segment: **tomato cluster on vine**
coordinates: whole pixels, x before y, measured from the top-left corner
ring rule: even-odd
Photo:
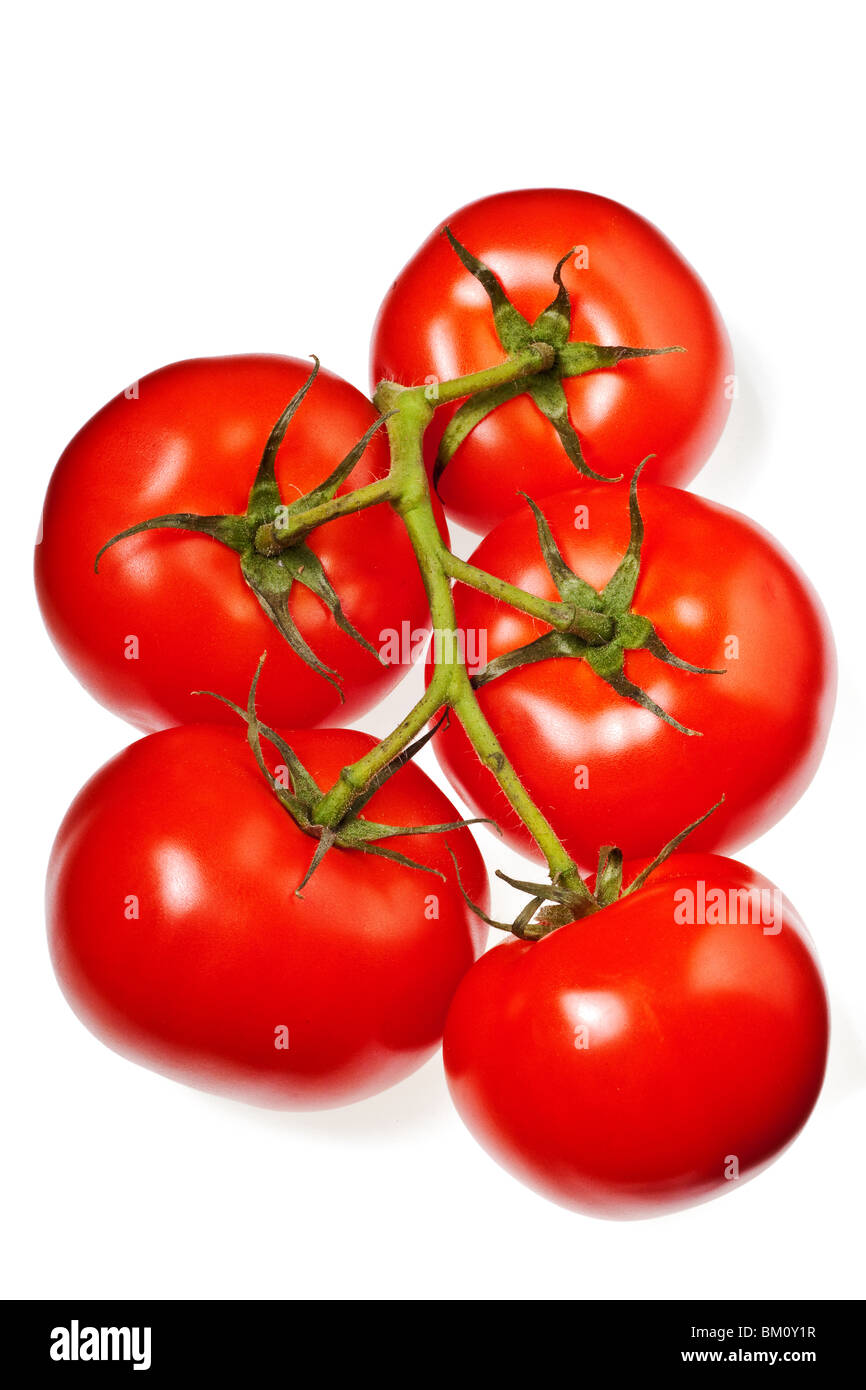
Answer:
[[[729,858],[779,820],[807,788],[825,746],[835,696],[835,656],[827,617],[805,574],[774,538],[748,518],[687,490],[722,433],[736,383],[728,334],[706,286],[662,232],[626,207],[592,194],[545,188],[483,198],[438,227],[392,283],[372,334],[372,399],[317,364],[269,355],[194,359],[155,370],[109,402],[68,444],[48,487],[35,572],[42,615],[61,656],[94,697],[145,733],[86,783],[59,829],[48,874],[48,930],[55,973],[76,1014],[113,1049],[176,1080],[257,1104],[300,1110],[356,1102],[404,1079],[441,1046],[451,1095],[468,1128],[501,1164],[554,1201],[597,1216],[643,1216],[707,1199],[758,1173],[797,1135],[821,1091],[828,1039],[828,1005],[813,942],[790,902],[758,872]],[[513,922],[491,918],[488,874],[470,822],[412,759],[429,739],[448,782],[491,831],[543,867],[506,880],[521,899]],[[403,677],[432,624],[425,694],[383,741],[348,728]],[[451,552],[446,517],[484,535],[468,560]],[[507,936],[487,952],[488,926]]]

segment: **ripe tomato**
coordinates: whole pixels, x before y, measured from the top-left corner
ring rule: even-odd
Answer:
[[[587,465],[605,475],[630,474],[639,460],[652,451],[658,456],[647,468],[647,480],[681,485],[693,478],[711,453],[727,417],[734,384],[729,339],[714,302],[693,269],[653,225],[621,204],[593,194],[561,189],[535,189],[502,193],[467,205],[447,221],[456,238],[497,275],[514,306],[532,323],[554,298],[553,268],[571,246],[579,250],[563,267],[563,282],[571,298],[571,340],[636,347],[684,347],[686,352],[629,361],[563,381],[571,419],[581,439]],[[506,356],[496,333],[489,298],[443,237],[440,224],[397,277],[381,307],[372,342],[371,377],[418,385],[431,377],[443,380],[494,365]],[[463,440],[439,481],[439,492],[449,516],[475,531],[487,531],[519,505],[519,488],[539,497],[574,486],[577,474],[553,428],[525,394],[497,407]],[[457,407],[442,406],[428,429],[426,445],[431,467],[444,429]]]
[[[724,794],[725,804],[690,837],[690,847],[731,852],[757,837],[786,813],[808,785],[824,749],[835,696],[835,654],[827,619],[815,592],[793,560],[770,535],[743,515],[690,493],[647,484],[638,493],[646,531],[633,611],[649,618],[674,654],[700,667],[725,668],[723,675],[701,675],[673,668],[641,649],[625,653],[625,675],[682,724],[700,735],[690,737],[614,691],[582,660],[560,658],[514,669],[478,688],[479,701],[524,784],[579,864],[590,870],[602,843],[616,844],[629,859],[653,854]],[[598,485],[545,499],[542,509],[568,566],[598,590],[608,582],[629,542],[628,504],[623,486]],[[454,786],[477,813],[497,820],[514,848],[538,858],[537,848],[474,753],[456,719],[433,740],[440,762]],[[548,599],[559,597],[542,557],[533,515],[527,506],[497,527],[475,550],[473,564]],[[544,633],[543,625],[472,589],[457,586],[457,625],[466,632],[466,652],[476,652],[485,636],[488,662]]]
[[[322,600],[295,583],[289,611],[315,654],[344,678],[345,705],[334,686],[295,655],[244,582],[237,554],[211,537],[162,528],[124,539],[105,552],[94,574],[96,552],[115,534],[148,518],[173,513],[242,514],[267,439],[282,410],[310,375],[312,363],[276,356],[252,355],[184,361],[144,376],[131,399],[121,392],[87,423],[65,450],[52,477],[45,504],[42,539],[36,550],[36,582],[44,619],[64,660],[97,699],[145,731],[187,722],[234,720],[225,707],[191,694],[201,688],[217,690],[244,704],[251,671],[265,648],[270,655],[259,690],[260,715],[271,726],[307,726],[336,718],[348,722],[380,699],[405,674],[406,665],[387,667],[340,630]],[[309,538],[349,618],[378,651],[389,632],[428,625],[428,611],[417,565],[401,523],[386,504],[322,527]],[[371,404],[346,382],[322,369],[293,419],[277,456],[276,477],[286,504],[324,480],[378,416]],[[381,432],[374,437],[348,481],[357,488],[388,471],[388,447]]]
[[[487,953],[465,976],[448,1014],[443,1051],[449,1086],[458,1111],[477,1140],[508,1170],[556,1202],[593,1215],[620,1218],[645,1216],[706,1200],[756,1174],[784,1149],[805,1122],[821,1089],[828,1039],[827,1000],[810,939],[795,911],[765,878],[739,863],[713,855],[677,854],[660,867],[637,893],[531,944],[510,940]],[[626,865],[626,884],[642,866]]]
[[[307,1109],[344,1104],[380,1091],[408,1075],[431,1055],[441,1038],[447,1006],[460,978],[484,946],[486,932],[463,902],[446,845],[455,849],[464,878],[485,898],[486,872],[469,830],[392,839],[386,845],[442,872],[445,879],[355,851],[330,849],[299,897],[294,894],[317,844],[297,828],[264,781],[239,727],[204,725],[171,729],[139,740],[110,761],[83,788],[60,827],[49,867],[47,909],[51,953],[60,985],[80,1019],[112,1049],[171,1078],[266,1106]],[[409,763],[377,792],[366,808],[367,818],[402,825],[437,823],[457,818],[452,805],[421,770]],[[286,734],[287,740],[323,789],[374,743],[356,730],[320,730]]]

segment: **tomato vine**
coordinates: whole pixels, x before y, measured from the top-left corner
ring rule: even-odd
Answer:
[[[531,886],[533,911],[549,898],[572,915],[558,913],[532,929],[525,908],[511,925],[517,936],[537,936],[602,905],[590,889],[553,827],[524,787],[479,705],[458,638],[451,583],[456,579],[549,624],[553,630],[582,644],[590,661],[621,695],[643,704],[661,718],[669,717],[634,685],[596,665],[593,651],[613,647],[618,621],[627,616],[638,573],[642,532],[635,491],[638,469],[632,490],[633,540],[608,590],[617,597],[615,608],[596,602],[597,594],[572,575],[577,591],[591,600],[587,605],[570,596],[558,602],[546,601],[457,558],[444,543],[436,523],[423,454],[423,438],[437,405],[490,392],[508,383],[518,383],[550,368],[551,346],[543,342],[526,345],[500,365],[429,387],[405,387],[393,382],[381,382],[374,396],[390,439],[391,467],[386,479],[306,508],[302,499],[292,511],[258,527],[254,546],[264,557],[282,556],[303,541],[311,529],[387,501],[403,521],[422,575],[437,641],[434,674],[423,696],[391,733],[354,764],[345,766],[333,786],[306,807],[304,828],[329,847],[357,802],[440,710],[454,712],[482,764],[488,769],[544,855],[552,881],[541,897],[539,884]],[[645,647],[671,663],[705,675],[710,673],[672,656],[647,623],[628,645]],[[558,553],[539,513],[539,536],[546,554]],[[685,735],[696,732],[676,725]],[[616,648],[621,669],[622,646]]]

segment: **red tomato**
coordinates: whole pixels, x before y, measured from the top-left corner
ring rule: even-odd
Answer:
[[[658,456],[647,468],[647,480],[682,485],[694,477],[712,451],[729,413],[733,367],[729,340],[715,304],[691,266],[652,224],[620,204],[593,194],[560,188],[507,192],[472,203],[448,219],[448,226],[463,245],[495,272],[516,308],[531,322],[553,301],[552,271],[572,246],[585,249],[585,269],[572,257],[563,268],[563,282],[571,297],[571,340],[636,347],[684,347],[686,352],[622,362],[619,366],[564,380],[566,399],[588,466],[605,475],[631,474],[638,461],[652,451]],[[439,226],[397,277],[380,310],[372,344],[371,377],[418,385],[431,377],[444,380],[491,366],[505,359],[486,294],[449,245]],[[473,429],[445,469],[438,488],[448,514],[470,529],[485,532],[519,505],[519,488],[539,497],[574,486],[577,475],[554,430],[525,394],[498,407]],[[444,428],[457,407],[442,406],[428,430],[426,445],[431,466]]]
[[[238,555],[211,537],[171,530],[155,530],[120,541],[104,554],[94,574],[96,553],[114,534],[150,517],[181,512],[242,514],[267,439],[280,413],[309,376],[313,364],[286,357],[254,355],[185,361],[154,372],[139,381],[137,397],[117,396],[84,426],[61,457],[47,492],[42,539],[36,550],[36,581],[42,612],[54,642],[70,668],[99,701],[147,731],[187,722],[232,720],[225,707],[191,694],[203,688],[217,690],[244,705],[250,677],[263,650],[270,654],[258,691],[260,716],[272,725],[307,726],[336,718],[347,722],[381,699],[408,668],[384,666],[339,628],[323,602],[296,583],[289,610],[315,654],[344,678],[345,705],[336,689],[295,655],[243,580]],[[378,651],[388,632],[428,625],[428,610],[418,567],[401,523],[385,504],[322,527],[309,538],[349,618]],[[277,457],[276,476],[286,504],[324,480],[378,416],[372,405],[351,385],[322,369],[292,421]],[[345,486],[360,486],[388,471],[387,442],[380,432],[372,441]]]
[[[483,947],[486,933],[460,895],[447,845],[458,855],[465,884],[486,897],[486,872],[469,830],[389,839],[386,845],[444,873],[445,879],[356,851],[330,850],[298,898],[295,894],[317,843],[299,830],[263,780],[239,727],[189,726],[144,737],[106,764],[79,793],[58,833],[49,868],[47,908],[51,953],[59,982],[76,1013],[97,1036],[121,1054],[184,1083],[267,1106],[306,1109],[344,1104],[375,1093],[408,1076],[431,1055],[441,1038],[447,1006],[459,980]],[[446,798],[420,769],[410,763],[382,787],[366,807],[367,818],[402,825],[440,823],[458,816]],[[370,736],[346,729],[286,734],[287,740],[323,789],[374,744]]]
[[[646,1216],[706,1200],[755,1175],[785,1148],[806,1121],[821,1088],[828,1040],[827,1000],[811,942],[796,912],[765,878],[739,863],[712,855],[680,854],[667,861],[635,895],[529,945],[512,939],[488,952],[468,973],[455,996],[446,1024],[444,1054],[449,1086],[458,1111],[475,1137],[509,1171],[556,1202],[593,1215],[620,1218]],[[626,866],[627,883],[639,866]]]
[[[834,646],[824,610],[808,581],[792,559],[770,535],[743,515],[689,493],[649,484],[638,492],[646,533],[633,611],[649,618],[674,654],[699,666],[725,669],[724,675],[699,675],[673,668],[642,650],[625,652],[625,675],[682,724],[700,734],[691,738],[612,690],[582,660],[558,658],[508,672],[478,689],[479,701],[521,779],[578,863],[591,870],[601,844],[617,844],[629,859],[653,854],[724,794],[726,803],[692,834],[690,847],[731,852],[757,837],[782,817],[805,790],[821,758],[832,714],[836,679]],[[569,567],[599,590],[610,579],[629,541],[628,505],[624,487],[602,484],[545,499],[542,509]],[[477,813],[497,820],[514,848],[538,858],[537,848],[474,753],[456,719],[433,740],[438,757],[454,786]],[[556,600],[556,589],[543,560],[532,513],[526,506],[480,543],[472,563],[533,593]],[[544,626],[475,591],[457,586],[457,625],[466,632],[466,654],[477,652],[486,635],[488,661],[539,636]]]

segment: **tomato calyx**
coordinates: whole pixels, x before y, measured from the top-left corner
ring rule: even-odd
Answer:
[[[577,248],[570,248],[555,266],[552,277],[557,290],[552,301],[531,324],[516,308],[494,272],[460,243],[447,225],[443,231],[461,262],[480,283],[490,299],[496,333],[504,350],[511,356],[535,344],[548,344],[554,353],[552,366],[526,380],[515,380],[476,394],[461,405],[448,423],[439,446],[433,476],[434,487],[466,436],[493,410],[519,394],[527,394],[554,429],[569,459],[580,474],[598,481],[620,480],[592,470],[585,460],[579,435],[571,420],[562,380],[599,370],[615,368],[621,361],[686,351],[679,346],[657,348],[604,345],[569,339],[571,320],[571,297],[562,280],[562,268]]]
[[[527,494],[522,493],[533,512],[545,562],[563,602],[573,604],[580,617],[580,630],[554,630],[493,660],[471,680],[476,689],[508,672],[536,662],[560,658],[584,660],[618,695],[636,703],[687,736],[700,736],[700,731],[687,728],[655,702],[648,693],[627,678],[624,671],[625,651],[645,650],[664,663],[696,675],[725,674],[723,669],[699,667],[675,655],[666,645],[649,619],[630,610],[639,577],[644,528],[637,495],[638,479],[650,455],[636,468],[629,487],[630,535],[628,547],[613,576],[600,592],[574,573],[563,558],[542,510]],[[596,615],[596,634],[591,636],[585,615]]]
[[[270,620],[304,663],[335,688],[344,701],[339,674],[316,656],[296,625],[290,611],[290,597],[295,583],[304,586],[319,598],[330,611],[337,626],[372,655],[377,662],[384,661],[380,653],[350,622],[317,554],[304,542],[316,523],[304,526],[304,517],[331,500],[356,465],[373,436],[388,417],[381,416],[321,484],[289,504],[283,503],[275,473],[276,456],[292,419],[319,372],[317,357],[309,377],[289,403],[270,432],[250,493],[245,514],[205,516],[189,513],[169,514],[147,519],[115,535],[98,551],[94,567],[97,574],[102,555],[116,543],[142,532],[167,528],[200,534],[220,542],[239,555],[241,574]]]
[[[467,904],[488,926],[507,932],[524,941],[539,941],[559,928],[598,912],[639,891],[654,871],[660,867],[688,836],[722,805],[725,799],[724,795],[711,808],[670,840],[647,866],[623,889],[623,854],[619,848],[605,844],[600,848],[594,891],[581,879],[579,892],[554,878],[549,884],[517,879],[497,869],[495,875],[513,888],[528,895],[529,899],[514,921],[508,923],[492,919],[472,901],[463,887],[456,858],[450,850],[460,890]]]
[[[266,653],[261,657],[250,687],[246,710],[224,695],[209,691],[195,692],[217,699],[235,712],[247,725],[247,739],[258,767],[273,794],[301,831],[318,842],[305,874],[295,890],[296,896],[302,897],[302,890],[329,851],[334,847],[361,852],[392,860],[408,868],[444,877],[440,871],[378,843],[396,837],[449,832],[480,823],[492,823],[482,817],[443,823],[402,826],[371,821],[362,816],[363,809],[382,785],[421,750],[447,717],[447,710],[431,729],[402,751],[354,797],[349,808],[336,824],[323,824],[316,819],[317,810],[324,798],[324,792],[297,755],[279,733],[258,719],[256,712],[256,692]],[[277,777],[268,766],[262,746],[263,740],[271,744],[284,761]]]

